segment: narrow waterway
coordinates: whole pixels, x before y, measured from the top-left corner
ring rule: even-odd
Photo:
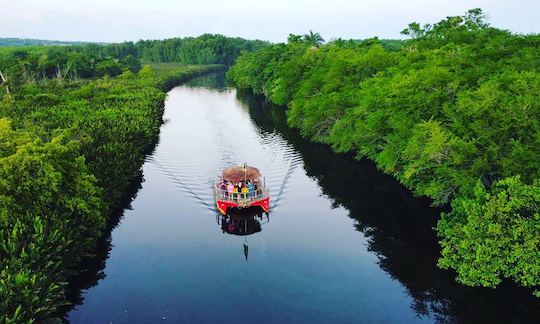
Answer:
[[[453,273],[435,268],[438,250],[434,229],[439,211],[429,206],[429,201],[416,198],[391,178],[382,174],[369,162],[333,153],[327,146],[306,142],[293,130],[287,129],[283,108],[270,106],[258,98],[224,87],[223,73],[196,79],[169,92],[159,142],[143,166],[143,180],[133,200],[97,254],[97,260],[89,263],[87,272],[70,284],[79,290],[74,298],[78,303],[65,317],[74,323],[233,322],[253,323],[322,322],[410,323],[415,322],[533,322],[538,316],[538,301],[527,291],[506,284],[495,290],[464,287],[454,282]],[[271,192],[271,214],[252,215],[248,223],[252,233],[246,236],[229,234],[214,208],[211,184],[224,167],[245,163],[258,167],[263,172]],[[250,248],[246,259],[244,244]]]

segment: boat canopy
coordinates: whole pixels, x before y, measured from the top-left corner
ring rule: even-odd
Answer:
[[[261,175],[259,169],[249,166],[245,167],[239,166],[234,166],[232,167],[226,168],[223,172],[222,176],[224,180],[228,181],[237,182],[246,180],[255,181],[260,181]]]

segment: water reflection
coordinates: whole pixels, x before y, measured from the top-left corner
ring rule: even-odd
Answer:
[[[69,323],[67,316],[68,313],[79,305],[83,305],[84,299],[83,291],[95,286],[107,277],[104,271],[106,263],[112,249],[112,232],[120,223],[124,215],[125,211],[131,209],[131,203],[135,200],[144,180],[142,172],[140,170],[138,177],[136,177],[130,186],[117,209],[113,211],[111,216],[108,218],[104,234],[98,241],[95,249],[93,255],[83,259],[77,271],[77,275],[73,277],[69,280],[65,295],[70,304],[60,307],[57,313],[58,320],[65,323]]]
[[[249,251],[248,236],[262,231],[262,225],[269,222],[269,213],[265,213],[258,207],[252,207],[244,209],[230,209],[226,215],[218,214],[216,217],[218,225],[220,225],[222,232],[231,235],[242,236],[244,237],[243,248],[245,260],[248,260]]]
[[[415,197],[391,177],[381,173],[372,162],[364,160],[359,161],[347,154],[336,154],[326,145],[308,142],[286,125],[286,117],[283,108],[272,105],[261,98],[245,92],[237,92],[237,98],[249,112],[252,119],[258,126],[261,132],[278,132],[301,153],[307,175],[316,180],[325,196],[331,199],[334,208],[343,207],[349,211],[349,216],[356,221],[355,228],[369,238],[368,249],[377,255],[380,267],[405,287],[413,300],[411,307],[419,317],[426,317],[441,323],[467,322],[476,323],[525,323],[540,322],[540,301],[533,297],[530,290],[517,287],[509,282],[504,282],[496,289],[467,287],[455,282],[453,272],[440,270],[436,265],[440,251],[434,229],[439,215],[444,210],[430,207],[430,200]]]
[[[223,91],[227,89],[226,84],[226,79],[224,71],[219,71],[221,72],[213,73],[201,76],[189,81],[188,86],[194,88],[208,88],[214,90],[218,90]]]
[[[236,209],[232,209],[225,215],[218,214],[217,217],[218,225],[220,225],[223,233],[240,236],[248,236],[262,231],[262,224],[269,223],[269,214],[265,213],[259,208],[256,208],[251,208],[240,210]]]

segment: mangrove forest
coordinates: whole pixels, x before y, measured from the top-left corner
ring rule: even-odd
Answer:
[[[484,10],[476,8],[429,24],[412,22],[401,31],[401,38],[328,39],[314,30],[282,37],[282,43],[205,33],[200,36],[118,42],[51,41],[36,39],[0,38],[0,323],[257,322],[525,322],[539,320],[540,280],[540,34],[524,34],[492,26]],[[223,202],[239,193],[253,200],[257,189],[264,193],[265,203],[219,209],[216,200],[221,187]],[[235,170],[235,184],[223,178],[222,170]],[[248,181],[248,170],[257,170],[257,177]],[[226,25],[224,20],[216,23],[217,30]]]

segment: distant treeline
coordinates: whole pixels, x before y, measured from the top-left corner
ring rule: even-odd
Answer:
[[[130,42],[121,43],[102,46],[94,44],[90,44],[78,47],[77,50],[100,58],[115,57],[122,59],[131,56],[138,58],[144,62],[175,62],[183,64],[216,64],[231,65],[236,59],[242,51],[251,51],[259,49],[269,43],[257,40],[248,40],[241,38],[236,38],[226,37],[222,35],[205,34],[198,37],[174,38],[162,40],[142,40],[134,43]]]
[[[6,80],[5,85],[9,87],[16,87],[25,84],[53,78],[71,80],[108,76],[116,76],[125,71],[130,70],[135,73],[141,68],[141,64],[139,60],[133,56],[117,57],[113,56],[101,57],[87,53],[77,48],[61,46],[34,46],[30,47],[8,47],[0,48],[0,70]]]
[[[242,51],[254,51],[269,44],[265,42],[247,40],[240,38],[232,38],[219,35],[206,34],[198,37],[178,38],[164,40],[140,41],[135,43],[129,42],[108,45],[90,44],[71,46],[40,46],[18,47],[0,47],[0,69],[7,81],[8,86],[27,83],[49,78],[80,79],[106,76],[116,76],[127,70],[136,73],[141,67],[141,62],[147,63],[158,62],[172,62],[186,65],[193,64],[216,64],[229,65],[233,63]]]
[[[45,40],[39,39],[17,38],[0,38],[0,46],[24,46],[47,45],[80,45],[89,43],[91,42],[71,41]],[[106,44],[104,43],[98,43],[101,44]]]
[[[380,39],[379,41],[384,48],[388,50],[398,50],[406,44],[406,41],[402,40],[394,39]]]
[[[524,286],[538,289],[540,285],[540,35],[519,35],[489,26],[481,9],[472,9],[462,16],[449,17],[433,25],[410,24],[402,33],[412,38],[402,44],[386,44],[377,39],[358,41],[334,40],[325,45],[317,34],[291,35],[287,44],[276,44],[240,56],[227,75],[239,88],[250,89],[277,104],[287,105],[288,125],[298,128],[304,137],[329,144],[338,152],[354,152],[358,158],[368,158],[376,162],[380,169],[391,174],[417,194],[428,196],[438,205],[451,204],[451,212],[443,214],[437,228],[442,248],[439,267],[456,269],[459,281],[466,284],[494,287],[506,277]]]

